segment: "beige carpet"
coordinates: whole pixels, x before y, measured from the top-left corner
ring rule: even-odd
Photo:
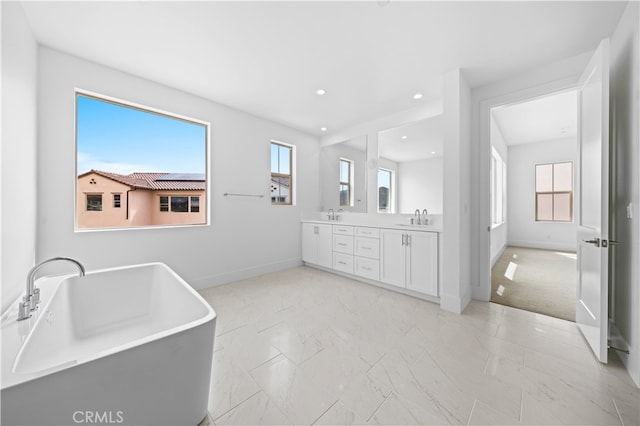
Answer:
[[[492,292],[491,301],[497,303],[558,318],[575,321],[576,288],[577,282],[576,257],[575,253],[508,246],[492,270]]]

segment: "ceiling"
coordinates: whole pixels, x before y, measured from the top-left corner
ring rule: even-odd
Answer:
[[[397,162],[415,161],[432,158],[442,157],[443,153],[443,143],[444,133],[442,115],[438,115],[421,121],[379,132],[378,137],[378,157]]]
[[[605,1],[457,2],[409,2],[372,0],[355,2],[297,2],[127,1],[117,2],[71,1],[22,2],[24,9],[36,38],[41,44],[180,89],[247,112],[320,136],[360,123],[433,102],[441,103],[443,73],[460,67],[473,88],[542,65],[594,50],[601,39],[611,35],[627,3]],[[327,91],[322,97],[315,93],[321,88]],[[417,100],[412,96],[419,92],[425,96]]]
[[[578,126],[577,111],[577,91],[569,91],[502,107],[494,108],[491,112],[508,146],[546,141],[568,139],[576,139]]]

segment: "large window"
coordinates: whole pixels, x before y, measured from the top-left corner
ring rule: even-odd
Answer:
[[[291,205],[293,202],[293,167],[294,147],[290,145],[271,141],[271,201],[273,205]]]
[[[77,199],[76,217],[77,229],[86,229],[190,225],[207,223],[206,207],[207,175],[208,123],[78,90],[76,96]],[[186,219],[183,215],[158,215],[157,196],[162,192],[181,193],[170,197],[160,197],[160,211],[183,212],[197,212]],[[104,201],[98,193],[110,194]],[[198,198],[194,209],[193,197]],[[86,209],[83,205],[86,198]]]
[[[378,213],[393,213],[393,173],[391,170],[380,168],[378,171]]]
[[[535,215],[536,221],[546,221],[569,222],[573,220],[573,166],[572,162],[558,162],[560,163],[540,164],[535,166],[535,195],[536,199],[535,208]]]
[[[507,173],[506,164],[498,152],[492,146],[491,171],[491,217],[492,225],[495,226],[499,225],[505,222],[506,214],[506,191]]]
[[[353,162],[347,159],[341,158],[339,167],[340,169],[339,196],[340,206],[353,206]]]

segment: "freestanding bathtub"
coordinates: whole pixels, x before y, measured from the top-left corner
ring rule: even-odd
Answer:
[[[64,425],[87,424],[162,425],[198,425],[207,414],[216,315],[212,308],[178,275],[161,262],[88,272],[85,277],[67,275],[42,278],[35,283],[41,290],[41,305],[30,320],[16,321],[16,309],[4,315],[2,321],[1,425]]]

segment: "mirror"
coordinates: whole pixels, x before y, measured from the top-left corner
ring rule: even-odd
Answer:
[[[340,209],[350,212],[366,212],[367,207],[366,198],[366,177],[367,143],[366,136],[362,136],[350,140],[322,147],[320,151],[320,162],[321,210],[325,211],[331,208],[336,212]]]
[[[443,198],[443,129],[442,116],[438,115],[424,120],[379,132],[378,149],[378,207],[378,213],[390,213],[413,214],[416,209],[427,209],[429,214],[442,214]]]

